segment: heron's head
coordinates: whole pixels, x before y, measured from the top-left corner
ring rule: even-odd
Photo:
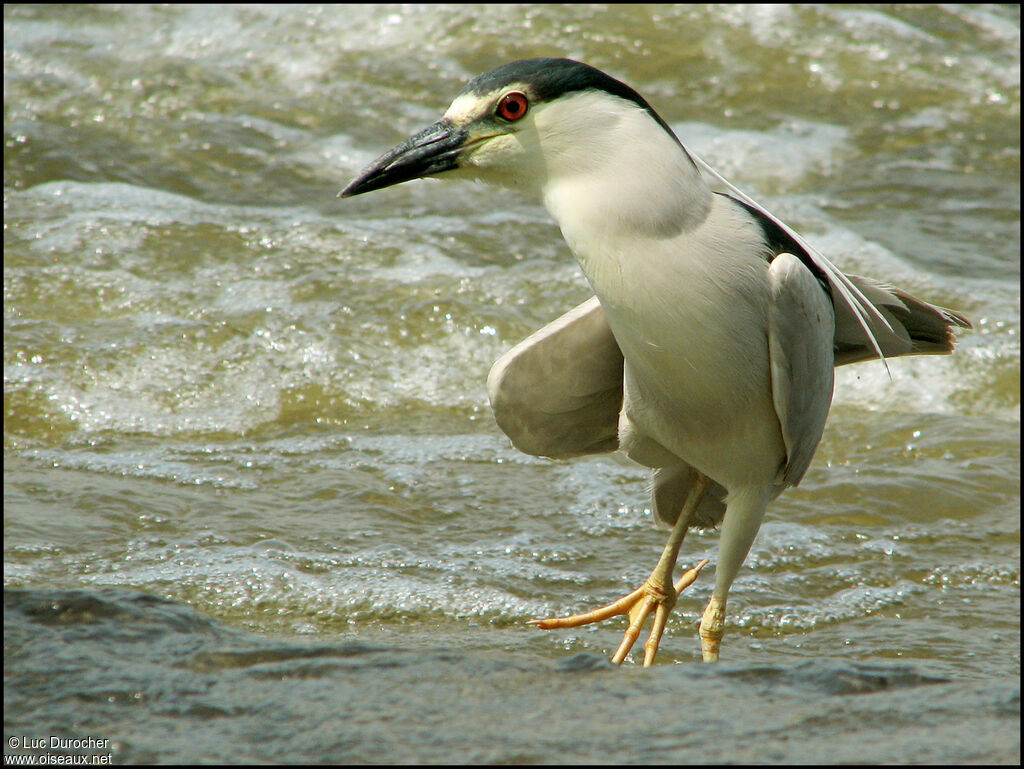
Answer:
[[[615,164],[627,165],[623,151],[626,146],[648,150],[645,154],[657,161],[662,153],[679,153],[681,147],[667,125],[635,90],[589,65],[566,59],[539,58],[513,62],[476,77],[459,93],[442,118],[381,156],[344,189],[340,196],[349,197],[418,178],[437,176],[474,179],[541,192],[551,180],[597,173],[609,181],[619,170]]]

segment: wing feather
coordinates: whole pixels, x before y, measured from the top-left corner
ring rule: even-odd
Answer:
[[[833,346],[834,330],[834,313],[831,300],[811,271],[794,255],[783,252],[774,259],[769,269],[769,349],[773,403],[780,423],[787,456],[776,480],[780,484],[797,485],[810,463],[822,435],[832,397],[834,376]]]
[[[618,448],[618,419],[623,397],[623,357],[597,298],[593,297],[528,337],[499,358],[490,371],[487,387],[496,422],[517,448],[527,454],[559,458],[612,451]]]
[[[840,295],[863,330],[867,339],[888,370],[884,355],[872,329],[871,314],[888,329],[889,322],[882,313],[861,291],[851,280],[798,233],[761,205],[737,188],[697,155],[688,151],[690,155],[699,167],[725,186],[741,200],[762,213],[778,226],[806,251],[816,266],[824,272],[830,284]]]

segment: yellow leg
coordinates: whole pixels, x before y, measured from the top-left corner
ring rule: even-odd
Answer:
[[[719,651],[721,640],[724,634],[724,625],[726,601],[713,594],[702,617],[699,632],[702,650],[702,657],[704,662],[717,662],[719,658]]]
[[[626,614],[630,621],[622,641],[612,658],[612,663],[621,664],[639,636],[643,624],[649,614],[655,612],[652,628],[645,646],[644,666],[650,666],[653,662],[670,613],[680,592],[694,582],[709,560],[705,559],[687,571],[673,584],[671,578],[690,519],[710,483],[709,479],[698,473],[687,499],[671,532],[659,562],[646,582],[634,591],[612,603],[591,611],[567,617],[532,620],[531,623],[543,629],[575,627]]]

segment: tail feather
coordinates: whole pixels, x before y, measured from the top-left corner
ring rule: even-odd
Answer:
[[[948,354],[954,349],[954,328],[972,328],[967,318],[957,312],[930,304],[888,284],[860,276],[848,275],[849,279],[881,313],[889,323],[889,329],[877,318],[870,318],[869,325],[885,358],[914,354]],[[833,302],[836,318],[835,345],[835,364],[840,365],[876,358],[878,354],[859,321],[844,302]]]

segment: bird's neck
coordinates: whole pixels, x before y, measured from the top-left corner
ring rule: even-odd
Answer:
[[[558,163],[551,163],[542,191],[545,206],[558,223],[569,243],[621,237],[664,239],[696,229],[706,218],[712,206],[712,192],[682,147],[644,111],[635,109],[620,116],[610,130],[604,130],[596,140],[588,143],[585,155],[581,150],[574,162],[567,162],[567,153],[561,151]]]

